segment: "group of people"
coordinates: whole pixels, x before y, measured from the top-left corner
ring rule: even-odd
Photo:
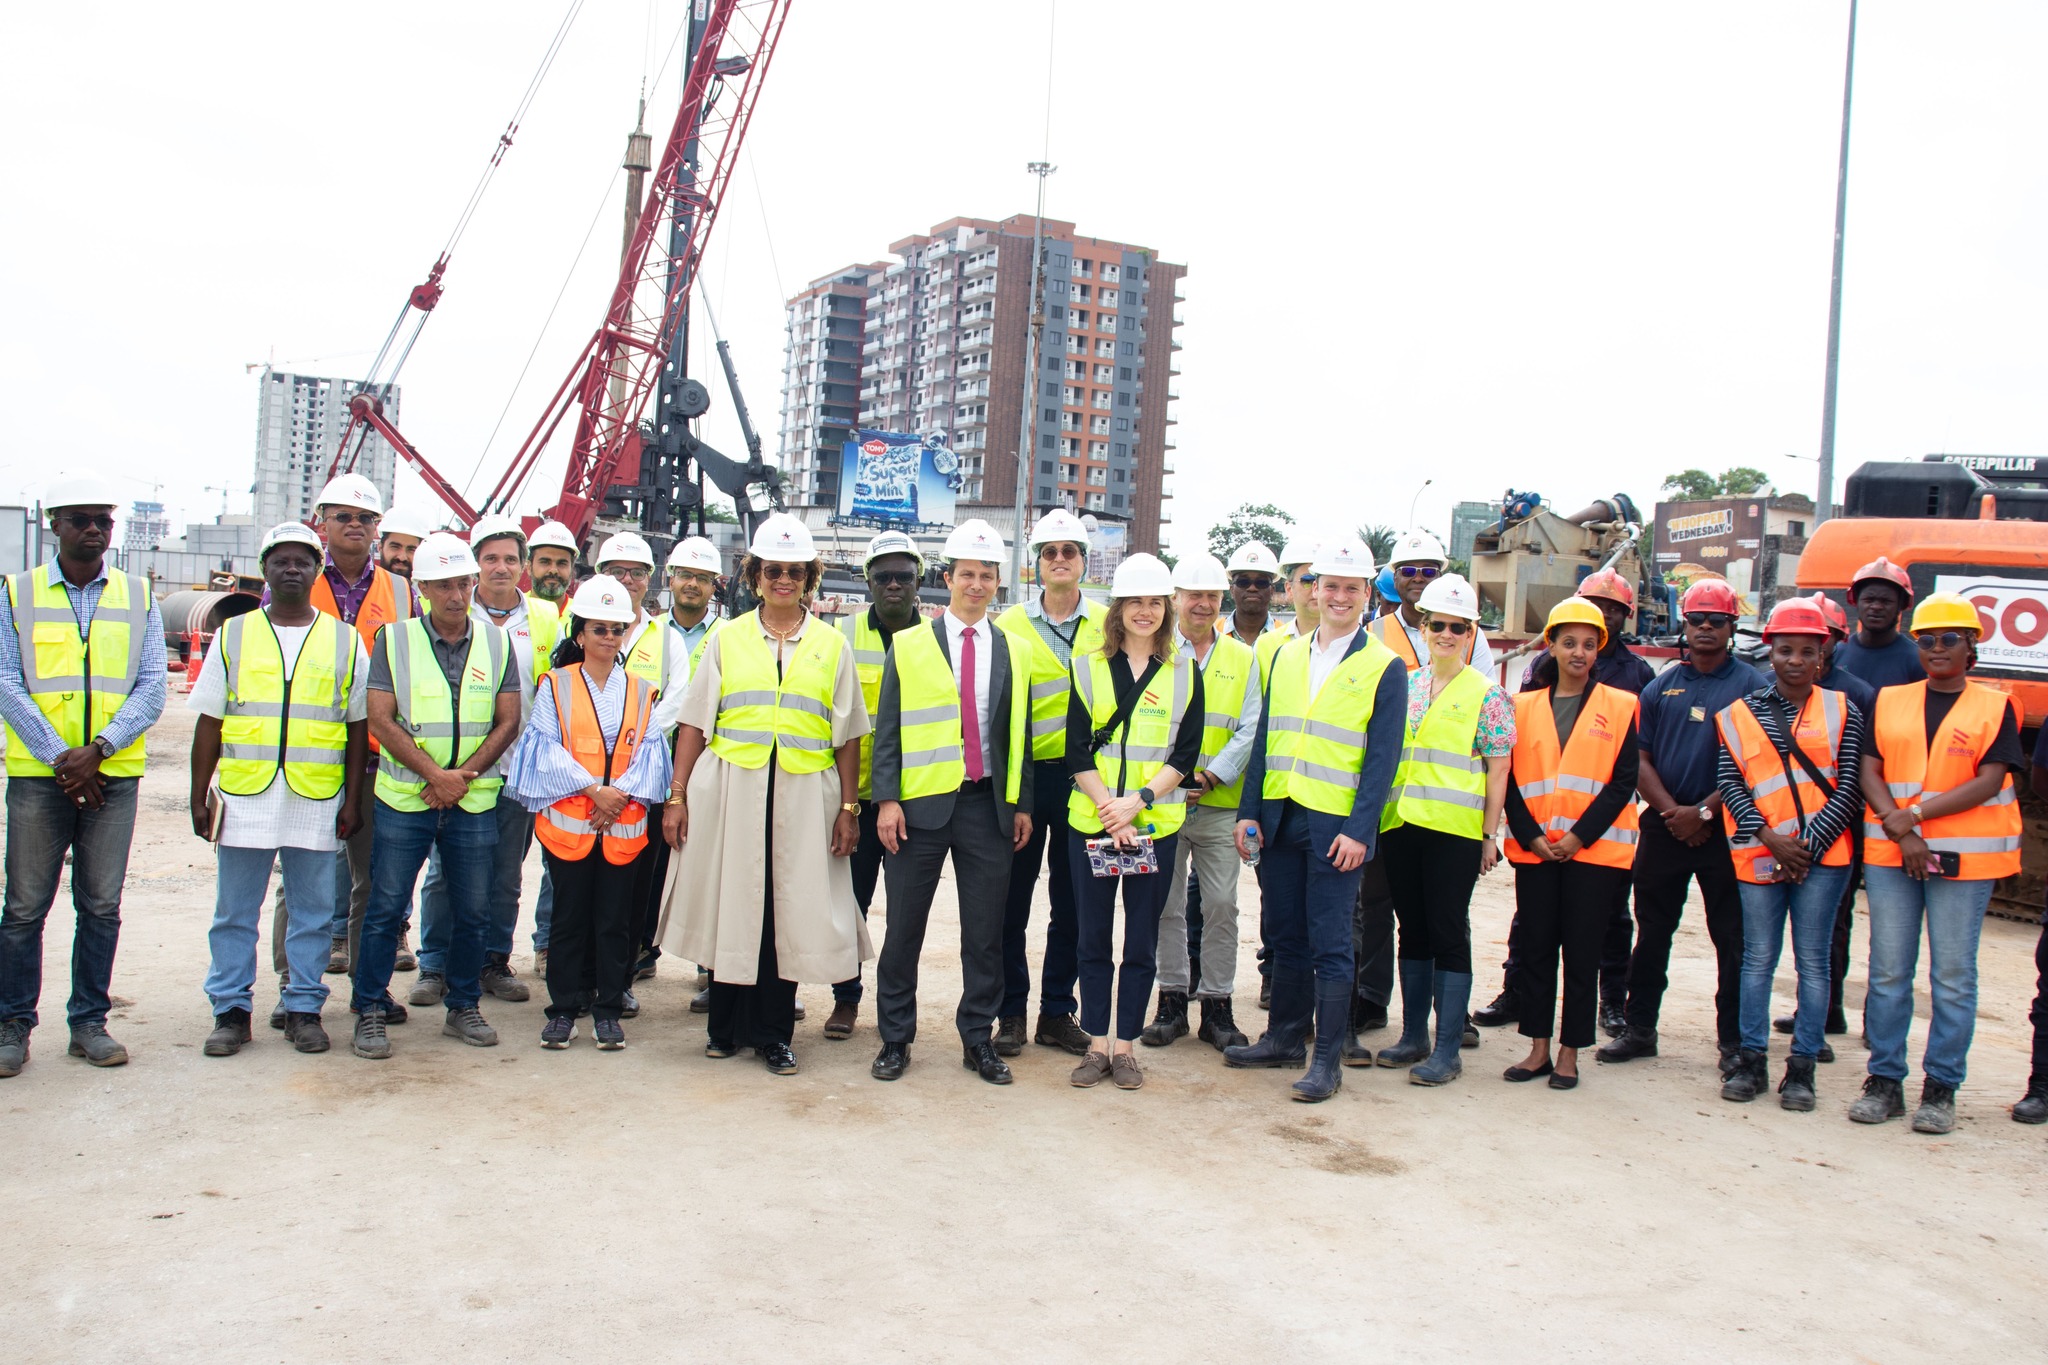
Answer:
[[[832,985],[828,1040],[857,1031],[865,960],[876,957],[876,1080],[897,1080],[912,1063],[922,947],[946,862],[955,877],[962,984],[954,1019],[964,1068],[1000,1085],[1029,1041],[1073,1054],[1072,1085],[1143,1086],[1138,1044],[1166,1047],[1198,1027],[1227,1067],[1297,1069],[1296,1100],[1329,1099],[1349,1066],[1399,1067],[1423,1087],[1456,1081],[1479,1026],[1518,1022],[1530,1049],[1504,1076],[1570,1090],[1602,1025],[1604,1063],[1654,1055],[1672,938],[1695,877],[1716,951],[1723,1096],[1744,1101],[1768,1090],[1771,982],[1789,921],[1799,987],[1780,1101],[1810,1110],[1842,1009],[1850,908],[1859,871],[1870,902],[1869,1077],[1849,1116],[1871,1123],[1902,1113],[1912,987],[1924,923],[1935,1003],[1915,1128],[1948,1131],[1974,1021],[1976,937],[1992,882],[2018,867],[2019,714],[2004,693],[1973,680],[1975,608],[1941,593],[1912,604],[1911,579],[1880,558],[1850,585],[1860,630],[1825,596],[1781,602],[1764,624],[1769,677],[1729,653],[1739,605],[1725,582],[1695,582],[1681,601],[1687,657],[1658,674],[1621,641],[1633,594],[1608,570],[1556,606],[1515,695],[1498,685],[1476,594],[1426,532],[1402,536],[1384,569],[1356,539],[1119,564],[1105,604],[1082,594],[1090,531],[1067,511],[1048,512],[1030,532],[1033,586],[998,612],[1009,548],[986,522],[965,521],[945,540],[942,610],[921,607],[927,565],[909,536],[885,530],[864,557],[870,604],[833,624],[814,615],[823,564],[802,521],[779,513],[760,523],[736,575],[752,610],[716,615],[723,565],[708,541],[683,540],[666,562],[670,608],[650,612],[655,556],[637,534],[608,537],[580,586],[569,528],[484,517],[462,538],[390,517],[367,479],[343,474],[319,495],[319,532],[290,522],[263,540],[263,605],[222,625],[191,686],[193,829],[217,845],[207,1055],[231,1055],[251,1041],[262,908],[275,866],[273,1024],[302,1052],[326,1051],[324,975],[349,975],[352,1051],[382,1059],[411,1007],[441,1006],[448,1037],[495,1045],[482,1001],[530,998],[511,960],[530,842],[543,846],[533,957],[546,994],[543,1047],[624,1048],[634,987],[664,954],[698,965],[710,1058],[752,1052],[771,1073],[794,1073],[798,983]],[[147,582],[105,565],[114,499],[83,481],[47,500],[59,556],[10,580],[0,619],[0,711],[8,724],[8,884],[0,940],[0,1077],[26,1064],[41,982],[41,929],[68,849],[77,915],[70,1051],[99,1066],[128,1059],[104,1026],[143,738],[165,704],[163,629]],[[1475,885],[1506,857],[1517,903],[1502,995],[1475,1014],[1469,904]],[[1253,1041],[1235,1021],[1240,868],[1256,872],[1264,1028]],[[2040,1056],[2016,1119],[2048,1121],[2048,1064]],[[1041,960],[1024,948],[1040,875],[1051,903]],[[1385,1024],[1399,982],[1400,1035],[1375,1056],[1359,1036]],[[879,884],[888,898],[878,954],[865,922]],[[391,993],[393,973],[417,968],[405,1004]]]

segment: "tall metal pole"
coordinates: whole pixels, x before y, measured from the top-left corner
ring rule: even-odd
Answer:
[[[1044,319],[1041,313],[1041,286],[1043,271],[1043,216],[1047,177],[1057,169],[1046,161],[1029,162],[1026,170],[1038,177],[1037,206],[1035,215],[1027,319],[1027,336],[1014,495],[1015,518],[1012,601],[1023,601],[1024,566],[1028,562],[1025,542],[1028,533],[1029,487],[1035,453],[1034,434],[1038,387],[1038,347]]]
[[[1851,112],[1857,0],[1851,0],[1845,72],[1834,232],[1832,279],[1817,498],[1813,521],[1816,526],[1830,518],[1832,512],[1838,364],[1839,356],[1847,183],[1849,164]]]

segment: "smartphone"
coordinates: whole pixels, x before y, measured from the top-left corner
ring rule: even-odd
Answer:
[[[1756,859],[1752,864],[1752,868],[1756,875],[1759,883],[1771,883],[1777,880],[1778,868],[1774,858],[1767,856]]]
[[[1930,851],[1927,863],[1927,872],[1929,876],[1948,878],[1956,878],[1960,876],[1960,853],[1955,851]]]

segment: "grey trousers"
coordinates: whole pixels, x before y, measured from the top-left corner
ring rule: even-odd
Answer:
[[[1159,925],[1157,986],[1162,991],[1188,992],[1191,984],[1187,926],[1187,870],[1191,859],[1201,886],[1203,925],[1202,976],[1196,998],[1226,999],[1232,996],[1239,940],[1237,893],[1240,863],[1233,841],[1237,814],[1233,808],[1195,805],[1189,807],[1177,839],[1169,889]]]
[[[366,800],[363,824],[335,855],[337,886],[345,868],[349,879],[347,933],[348,952],[351,966],[358,960],[361,934],[369,897],[371,853],[376,799]],[[286,911],[284,880],[280,877],[274,893],[272,931],[273,967],[281,982],[290,975],[285,951],[288,923]]]
[[[994,793],[984,790],[959,792],[951,821],[941,829],[912,828],[897,854],[885,854],[884,874],[887,897],[887,925],[877,967],[878,1030],[883,1042],[909,1044],[915,1040],[919,963],[931,906],[947,854],[952,856],[960,920],[962,988],[955,1024],[965,1045],[990,1040],[1004,991],[1002,938],[1012,857],[1012,839],[997,827]]]

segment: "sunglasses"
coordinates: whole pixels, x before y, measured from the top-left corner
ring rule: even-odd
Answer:
[[[1953,649],[1970,642],[1969,637],[1958,631],[1921,634],[1915,637],[1916,644],[1920,651],[1927,652],[1936,648]]]
[[[1258,590],[1269,589],[1272,585],[1273,579],[1268,575],[1239,574],[1231,579],[1232,585],[1239,590]]]
[[[1433,579],[1442,571],[1438,566],[1430,565],[1403,565],[1398,567],[1396,571],[1401,578],[1414,578]]]
[[[624,637],[630,627],[625,624],[586,622],[584,629],[600,639],[618,639]]]
[[[1319,575],[1314,573],[1304,572],[1297,577],[1294,581],[1301,584],[1311,586],[1315,584],[1319,581]]]
[[[918,575],[912,571],[873,571],[868,576],[869,582],[877,586],[892,586],[913,584],[918,580]]]
[[[1082,555],[1081,548],[1071,543],[1051,543],[1040,547],[1040,559],[1055,560],[1080,559]]]
[[[381,520],[381,514],[377,513],[340,510],[326,513],[325,519],[344,526],[358,524],[372,526]]]
[[[1425,629],[1432,633],[1448,633],[1455,637],[1464,637],[1471,629],[1471,623],[1459,620],[1445,620],[1433,619],[1425,623]]]
[[[765,580],[774,581],[785,579],[801,582],[807,577],[809,566],[802,564],[794,564],[775,562],[761,564],[759,571],[760,577]]]
[[[70,513],[65,515],[60,519],[74,530],[81,531],[91,528],[96,528],[104,532],[111,531],[115,523],[113,516],[106,514],[93,515]]]
[[[1736,618],[1730,614],[1717,612],[1689,612],[1684,614],[1684,620],[1688,625],[1721,628],[1729,626]]]
[[[603,572],[617,580],[630,580],[636,582],[646,582],[652,577],[651,567],[614,565],[607,567]]]

